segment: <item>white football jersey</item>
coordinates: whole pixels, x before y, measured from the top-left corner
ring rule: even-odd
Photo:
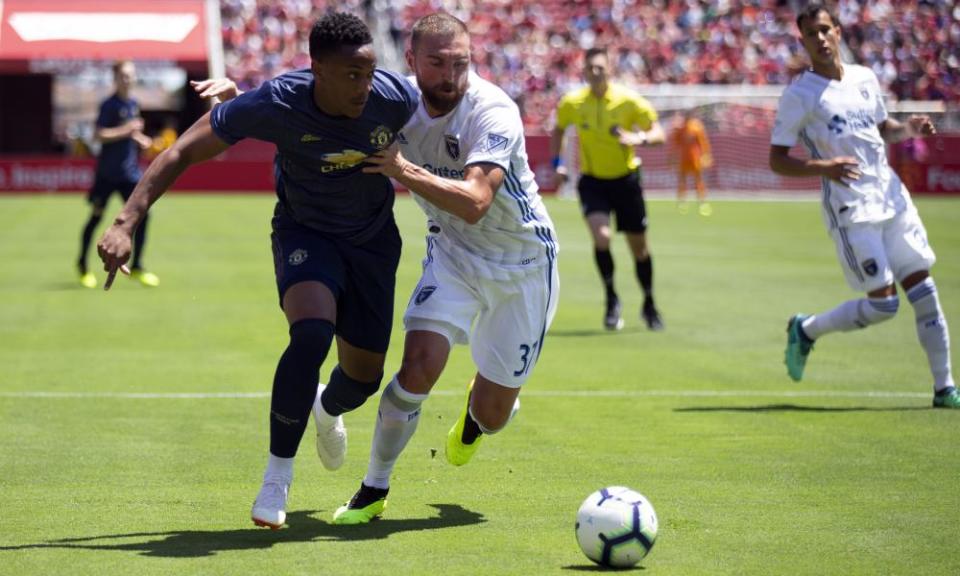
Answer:
[[[913,206],[909,192],[888,164],[885,145],[878,127],[888,116],[877,77],[869,68],[851,64],[843,64],[843,79],[837,82],[807,70],[787,87],[781,97],[771,140],[772,145],[792,147],[801,140],[814,159],[829,159],[844,156],[856,157],[862,174],[859,180],[845,184],[822,178],[822,202],[825,221],[829,229],[862,222],[876,222],[886,220]]]
[[[467,166],[480,163],[492,163],[504,169],[505,178],[488,211],[478,223],[472,225],[460,218],[438,208],[418,195],[413,196],[428,216],[429,250],[441,250],[467,274],[475,274],[486,278],[507,280],[516,275],[539,269],[555,260],[558,248],[556,232],[541,199],[526,153],[523,126],[518,108],[504,91],[471,72],[467,92],[457,107],[442,117],[430,118],[422,101],[414,115],[398,136],[402,153],[408,160],[441,177],[462,180]]]

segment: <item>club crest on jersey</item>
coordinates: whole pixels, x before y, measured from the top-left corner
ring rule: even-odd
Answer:
[[[866,260],[861,264],[863,269],[868,275],[872,277],[876,275],[878,271],[878,266],[876,260],[871,258]]]
[[[376,149],[381,150],[387,147],[392,141],[394,137],[393,131],[388,127],[384,125],[378,125],[370,134],[370,142]]]
[[[460,154],[460,149],[459,138],[454,135],[444,135],[445,147],[448,154],[453,160],[459,160]]]
[[[292,252],[288,258],[289,264],[293,266],[298,266],[308,259],[308,254],[306,250],[302,249],[297,249]]]
[[[426,301],[436,290],[438,286],[425,286],[420,289],[415,297],[415,304],[419,305]]]
[[[504,136],[494,133],[490,133],[487,137],[487,151],[492,152],[500,150],[506,150],[509,140]]]

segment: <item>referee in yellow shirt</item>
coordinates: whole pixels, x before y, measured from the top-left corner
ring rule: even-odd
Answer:
[[[647,100],[623,86],[609,81],[609,58],[603,48],[591,48],[585,52],[585,76],[588,86],[570,92],[563,97],[558,105],[556,125],[552,134],[550,148],[558,184],[566,179],[567,171],[560,161],[565,129],[571,124],[575,126],[579,138],[580,170],[578,189],[582,210],[592,236],[597,267],[606,289],[606,309],[604,324],[608,330],[620,330],[623,326],[620,301],[614,288],[614,265],[610,249],[610,212],[615,212],[618,230],[625,233],[636,262],[636,274],[645,295],[641,316],[650,330],[663,330],[663,322],[654,302],[652,261],[646,241],[647,218],[640,180],[640,162],[633,149],[637,146],[659,145],[665,142],[665,136],[656,112]]]

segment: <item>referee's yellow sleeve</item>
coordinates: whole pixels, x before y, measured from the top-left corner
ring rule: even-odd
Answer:
[[[636,126],[645,131],[651,129],[653,125],[658,119],[658,115],[654,107],[644,98],[638,95],[631,95],[630,100],[634,108],[634,121]]]

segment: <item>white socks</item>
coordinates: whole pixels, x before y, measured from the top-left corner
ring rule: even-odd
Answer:
[[[271,476],[279,476],[285,479],[289,482],[292,481],[293,475],[293,470],[294,458],[282,458],[270,454],[269,456],[267,468],[264,475],[265,479]]]
[[[389,488],[389,479],[398,458],[414,433],[418,425],[421,405],[429,395],[411,393],[401,387],[395,375],[381,395],[368,469],[363,482],[367,486],[384,489]]]
[[[934,378],[935,391],[939,391],[954,385],[951,370],[949,334],[947,323],[939,303],[936,286],[932,278],[928,277],[907,292],[907,296],[914,308],[916,319],[916,329],[919,340],[927,355],[929,366]]]
[[[919,341],[927,356],[930,369],[934,379],[935,390],[939,391],[955,385],[951,369],[949,333],[946,320],[941,309],[934,280],[929,277],[908,290],[906,294],[915,311],[917,333]],[[897,296],[885,298],[865,298],[846,302],[825,313],[812,316],[806,319],[802,325],[804,333],[813,340],[831,332],[853,330],[884,321],[893,317],[897,312],[899,301]]]
[[[802,325],[803,331],[810,339],[815,340],[825,334],[838,331],[849,331],[866,327],[866,326],[879,323],[894,317],[899,307],[899,298],[895,296],[883,298],[864,298],[848,301],[825,313],[812,316],[806,319]]]

